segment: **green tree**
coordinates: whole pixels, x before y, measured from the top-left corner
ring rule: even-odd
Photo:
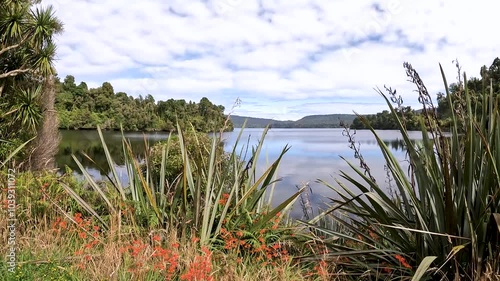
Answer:
[[[145,131],[160,130],[173,131],[177,122],[184,128],[192,126],[198,131],[205,132],[220,130],[225,124],[224,107],[215,105],[205,97],[198,103],[191,101],[169,99],[169,100],[156,102],[152,95],[140,96],[135,98],[123,92],[115,93],[112,85],[108,82],[103,83],[99,88],[89,89],[83,81],[77,87],[73,76],[67,76],[63,82],[56,80],[57,99],[56,105],[61,123],[59,128],[70,129],[94,129],[99,125],[104,129],[123,129],[127,131]],[[227,127],[232,130],[232,122]]]
[[[38,126],[34,147],[32,168],[37,169],[51,168],[54,164],[54,156],[57,150],[57,126],[57,117],[54,106],[55,100],[54,73],[53,63],[56,52],[56,47],[53,40],[55,35],[62,31],[62,23],[57,19],[51,6],[44,8],[34,6],[40,1],[22,0],[0,1],[0,96],[8,107],[12,106],[12,96],[21,89],[35,93],[37,87],[42,86],[40,97],[41,122]],[[7,133],[15,128],[3,128],[2,134]],[[43,148],[39,147],[43,144]]]

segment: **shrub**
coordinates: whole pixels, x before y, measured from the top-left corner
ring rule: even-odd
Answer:
[[[148,158],[150,162],[149,171],[152,172],[154,177],[159,177],[161,168],[163,148],[169,147],[165,165],[165,175],[168,182],[173,183],[178,176],[182,174],[184,163],[180,140],[178,135],[170,135],[169,139],[155,143],[150,149]],[[190,130],[183,134],[183,140],[188,156],[192,160],[191,165],[193,165],[193,172],[196,173],[203,168],[210,159],[210,152],[212,144],[212,138],[206,133],[197,132]],[[216,163],[222,164],[225,161],[227,161],[227,156],[223,150],[223,145],[221,142],[217,147],[217,156]]]

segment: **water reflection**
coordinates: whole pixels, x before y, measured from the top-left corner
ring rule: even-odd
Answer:
[[[90,170],[93,175],[100,177],[110,173],[110,168],[106,158],[102,144],[97,131],[83,130],[81,131],[61,131],[61,141],[59,146],[59,150],[56,156],[56,160],[58,167],[62,168],[66,166],[70,167],[74,172],[79,172],[79,169],[71,155],[74,154],[84,167]],[[124,133],[124,136],[129,140],[132,150],[138,158],[143,158],[145,147],[145,139],[148,144],[151,145],[158,141],[163,140],[168,138],[168,133],[155,132],[143,134],[135,133]],[[121,168],[124,164],[122,142],[122,136],[121,132],[113,131],[103,131],[103,135],[108,149],[116,165]],[[95,163],[92,162],[85,154],[89,156]]]

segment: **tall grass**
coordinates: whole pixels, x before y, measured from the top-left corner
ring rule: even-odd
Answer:
[[[459,80],[460,90],[454,93],[447,92],[452,114],[451,138],[440,125],[432,100],[422,80],[410,64],[405,63],[406,74],[417,88],[419,100],[423,107],[423,118],[421,124],[423,142],[415,144],[410,139],[402,119],[388,97],[382,91],[377,90],[385,100],[398,126],[408,152],[410,167],[408,174],[365,118],[359,116],[371,130],[379,145],[397,192],[397,196],[387,196],[387,190],[355,165],[348,163],[359,180],[342,170],[341,178],[334,184],[321,181],[336,193],[338,199],[332,199],[331,208],[304,224],[333,239],[325,241],[330,250],[329,258],[338,262],[346,274],[366,279],[418,279],[422,278],[445,280],[477,280],[490,276],[500,277],[500,243],[493,237],[498,237],[500,230],[498,217],[500,212],[500,139],[498,97],[491,92],[482,93],[483,108],[479,111],[471,106],[471,94],[467,86],[467,76],[463,74],[463,83]],[[336,222],[336,228],[318,226],[317,222],[327,218]],[[441,67],[444,86],[448,90],[448,84]],[[360,193],[349,187],[345,183],[359,189]],[[390,90],[389,95],[396,94]]]

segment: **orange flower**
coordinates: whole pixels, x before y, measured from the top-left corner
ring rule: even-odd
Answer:
[[[209,249],[203,246],[202,249],[203,255],[199,255],[195,256],[194,262],[189,265],[188,271],[181,275],[180,280],[187,281],[199,281],[203,280],[208,281],[212,281],[215,279],[211,275],[212,269],[211,258],[211,254]]]
[[[395,255],[395,257],[405,268],[412,269],[411,265],[408,264],[403,256],[399,255]]]
[[[74,215],[74,219],[76,223],[80,225],[83,222],[82,215],[81,213],[75,213]]]
[[[59,227],[63,229],[66,229],[67,227],[67,222],[66,221],[62,221],[59,223]]]
[[[161,237],[158,235],[153,235],[152,240],[153,238],[153,241],[157,242],[161,241]]]
[[[227,193],[223,193],[220,200],[219,199],[219,204],[221,205],[225,205],[227,202],[229,198],[229,194]]]

